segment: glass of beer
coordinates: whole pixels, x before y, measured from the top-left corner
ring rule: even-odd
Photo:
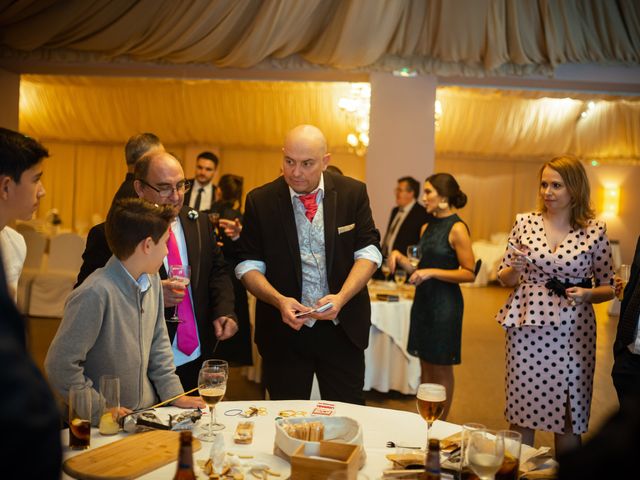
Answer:
[[[446,396],[446,390],[443,385],[430,383],[426,383],[419,386],[417,396],[417,408],[420,415],[427,423],[427,428],[426,449],[428,449],[429,431],[434,421],[440,418],[444,411]]]
[[[199,393],[202,399],[207,405],[210,411],[210,419],[207,431],[200,435],[199,438],[206,441],[213,441],[216,436],[216,431],[226,428],[223,424],[217,422],[215,406],[221,401],[226,391],[226,387],[228,378],[228,363],[223,360],[214,360],[216,359],[203,362],[198,378],[198,387]]]
[[[91,404],[91,388],[83,384],[71,386],[69,393],[69,448],[76,450],[88,449],[90,445],[91,423],[91,415],[92,411]]]
[[[496,472],[501,468],[504,457],[504,436],[488,430],[477,430],[470,433],[467,454],[469,466],[478,476],[482,480],[494,480]]]
[[[504,456],[502,464],[495,476],[495,480],[517,480],[519,472],[519,463],[522,441],[522,437],[520,433],[512,430],[500,430],[497,435],[503,437],[504,447]]]

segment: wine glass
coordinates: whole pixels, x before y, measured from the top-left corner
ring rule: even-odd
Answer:
[[[418,265],[422,256],[422,250],[419,245],[409,245],[407,248],[407,256],[411,265],[412,265],[414,269],[417,268]]]
[[[474,472],[479,476],[481,480],[493,480],[496,473],[502,465],[504,456],[504,436],[496,434],[487,430],[477,430],[470,433],[467,453],[469,465]]]
[[[618,300],[623,301],[624,290],[629,280],[630,276],[630,265],[626,264],[623,264],[619,266],[618,275],[622,281],[622,287],[618,296],[617,295]]]
[[[226,391],[226,386],[228,378],[228,363],[223,360],[217,360],[207,360],[203,363],[198,376],[198,387],[199,393],[202,399],[207,405],[210,411],[210,419],[207,431],[200,435],[199,438],[206,441],[212,441],[216,436],[215,431],[222,430],[225,426],[217,422],[215,407],[217,403],[221,401]]]
[[[181,284],[186,289],[190,282],[190,265],[169,265],[169,277],[171,281]],[[165,321],[172,323],[181,323],[181,320],[178,315],[178,305],[175,305],[172,317]],[[185,295],[188,295],[188,291],[185,290]],[[181,290],[173,290],[177,293]]]
[[[428,450],[429,431],[434,421],[440,418],[444,411],[446,398],[446,390],[443,385],[430,383],[424,383],[419,386],[417,396],[417,408],[420,415],[427,423],[427,433],[426,444]]]
[[[394,275],[394,279],[397,285],[401,286],[406,282],[407,278],[407,272],[404,270],[399,268],[395,271]]]
[[[390,274],[390,268],[387,260],[384,260],[381,267],[381,272],[383,273],[386,283],[388,280],[388,278]]]
[[[211,223],[213,227],[214,233],[216,237],[219,237],[219,226],[220,214],[218,213],[208,213],[208,218]]]

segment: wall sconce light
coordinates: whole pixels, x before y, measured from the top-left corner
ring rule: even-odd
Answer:
[[[604,188],[603,216],[605,218],[612,218],[617,217],[619,213],[620,193],[620,186],[613,184],[607,184]]]

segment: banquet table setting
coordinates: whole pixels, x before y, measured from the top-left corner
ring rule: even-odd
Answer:
[[[276,419],[281,418],[294,418],[311,416],[315,409],[314,420],[321,417],[318,413],[320,406],[335,419],[345,417],[355,420],[362,430],[361,441],[366,457],[364,464],[354,478],[363,479],[383,478],[384,472],[393,468],[393,463],[386,457],[405,450],[401,447],[389,448],[389,442],[402,446],[424,447],[426,436],[426,422],[416,413],[336,402],[329,403],[310,400],[292,400],[288,401],[222,401],[217,406],[217,419],[225,428],[219,431],[214,442],[199,441],[200,449],[194,444],[194,469],[197,478],[209,478],[202,468],[202,464],[217,449],[224,448],[228,458],[235,458],[251,472],[256,463],[267,467],[274,476],[263,477],[248,474],[243,478],[254,478],[287,479],[291,474],[291,466],[283,457],[274,455],[274,443],[276,436]],[[99,454],[107,445],[144,434],[119,432],[115,435],[105,436],[100,435],[97,428],[92,428],[90,448],[83,451],[65,449],[64,455],[65,459],[63,478],[108,478],[99,476],[70,476],[75,472],[69,463],[71,459],[79,460],[79,455],[89,456]],[[176,469],[175,457],[165,464],[138,477],[117,477],[124,478],[162,479],[173,478]],[[429,432],[430,438],[444,439],[460,431],[461,426],[436,420]],[[234,444],[234,433],[239,422],[253,422],[253,441],[249,444]],[[162,407],[153,412],[161,423],[168,423],[169,415],[175,415],[186,411],[173,407]],[[202,419],[193,425],[193,434],[196,439],[209,421],[208,413],[203,413]],[[523,445],[522,455],[530,457],[540,452]],[[62,432],[62,445],[68,445],[68,429]],[[142,455],[152,455],[154,447],[150,444]],[[176,453],[178,441],[177,437],[173,440]],[[245,417],[248,411],[251,417]]]

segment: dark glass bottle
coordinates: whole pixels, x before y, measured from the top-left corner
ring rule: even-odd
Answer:
[[[441,476],[440,457],[440,449],[439,440],[435,439],[430,439],[428,444],[428,448],[425,465],[425,472],[422,478],[425,480],[440,480]]]
[[[180,431],[180,446],[178,456],[178,460],[177,470],[173,480],[196,480],[196,478],[193,466],[192,443],[192,435],[191,431]]]

